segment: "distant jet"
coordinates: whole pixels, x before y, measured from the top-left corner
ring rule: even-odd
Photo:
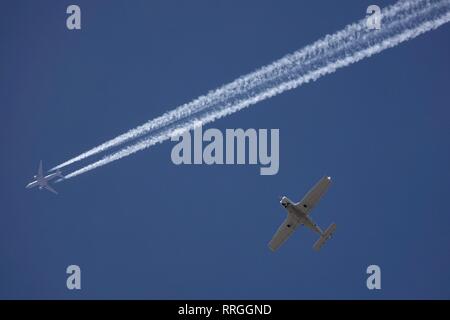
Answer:
[[[56,194],[59,194],[53,188],[48,185],[48,182],[53,179],[57,177],[64,178],[64,177],[59,170],[50,174],[46,176],[43,176],[42,161],[40,161],[37,175],[33,176],[35,180],[27,185],[26,188],[32,188],[38,186],[41,191],[44,188]]]
[[[331,177],[323,177],[305,196],[300,202],[294,203],[285,196],[282,197],[280,203],[287,211],[287,218],[279,228],[268,245],[271,250],[274,251],[278,249],[296,229],[299,226],[304,225],[320,235],[320,237],[316,242],[313,247],[315,250],[319,250],[325,242],[329,239],[336,229],[336,224],[331,224],[323,233],[320,227],[308,216],[313,208],[318,202],[328,188],[331,182]]]

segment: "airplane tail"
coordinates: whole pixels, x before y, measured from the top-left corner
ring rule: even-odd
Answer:
[[[330,239],[333,233],[335,232],[336,228],[336,224],[333,223],[323,232],[321,236],[316,242],[313,247],[316,251],[320,250],[320,248],[324,245],[326,241]]]

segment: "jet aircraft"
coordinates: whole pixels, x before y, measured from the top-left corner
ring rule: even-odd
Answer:
[[[26,187],[27,188],[32,188],[37,186],[41,190],[44,188],[56,194],[58,194],[56,190],[49,186],[48,182],[53,179],[57,177],[61,178],[65,178],[64,177],[59,170],[56,171],[45,176],[43,175],[42,160],[41,160],[39,164],[38,171],[37,175],[33,175],[35,180],[29,183]]]

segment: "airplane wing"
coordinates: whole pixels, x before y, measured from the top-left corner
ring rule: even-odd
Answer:
[[[51,192],[55,193],[53,194],[57,194],[59,193],[47,184],[43,187],[45,188]]]
[[[268,245],[269,247],[272,251],[276,251],[289,237],[295,230],[298,226],[300,223],[296,217],[292,214],[288,214],[287,218],[286,219],[278,229],[277,231]]]
[[[42,163],[42,159],[39,164],[38,170],[38,174],[36,175],[39,177],[43,177],[43,172]]]
[[[331,178],[329,177],[324,177],[316,183],[316,184],[305,196],[296,206],[307,213],[315,206],[323,195],[324,195],[328,188],[331,182]]]

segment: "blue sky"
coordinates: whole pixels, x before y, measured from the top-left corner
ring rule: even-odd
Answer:
[[[74,1],[9,1],[2,7],[0,22],[0,135],[2,150],[0,161],[0,298],[63,299],[92,298],[154,299],[217,299],[221,298],[310,299],[450,298],[450,244],[448,198],[450,187],[450,157],[449,64],[450,49],[448,25],[306,85],[214,122],[206,128],[280,128],[280,170],[276,176],[259,176],[259,166],[174,165],[169,156],[174,143],[167,142],[55,186],[60,195],[23,188],[36,172],[40,158],[47,169],[227,82],[298,49],[363,17],[366,9],[374,1],[188,1],[77,1],[82,11],[82,31],[67,31],[65,8]],[[311,250],[317,236],[307,229],[300,229],[274,255],[266,245],[286,215],[277,198],[281,194],[297,201],[323,174],[333,176],[333,184],[311,216],[324,228],[334,221],[338,226],[335,237],[318,253]],[[65,270],[72,263],[82,267],[82,291],[67,291]],[[373,263],[382,267],[382,290],[370,292],[366,287],[366,268]],[[378,1],[380,7],[394,2]]]

